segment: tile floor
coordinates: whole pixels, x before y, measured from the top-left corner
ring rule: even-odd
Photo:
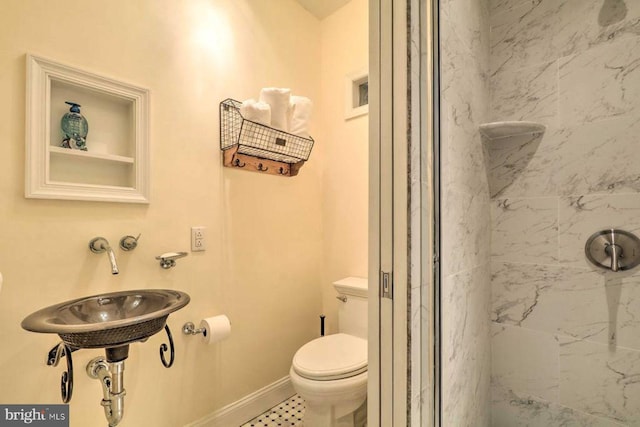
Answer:
[[[304,399],[296,395],[279,404],[270,410],[249,421],[240,427],[302,427],[305,409]]]

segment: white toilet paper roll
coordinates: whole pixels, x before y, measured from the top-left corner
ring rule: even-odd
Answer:
[[[226,339],[231,334],[231,325],[227,315],[218,315],[201,320],[199,327],[205,329],[203,339],[206,344],[212,344]]]

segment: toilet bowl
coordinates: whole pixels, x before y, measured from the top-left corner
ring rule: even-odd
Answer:
[[[304,427],[360,427],[356,424],[356,410],[362,406],[367,396],[367,377],[368,357],[366,329],[367,312],[366,297],[368,284],[366,279],[358,278],[347,278],[333,284],[341,295],[342,304],[338,312],[339,333],[325,336],[312,340],[301,347],[294,356],[290,370],[290,379],[295,390],[305,401]]]

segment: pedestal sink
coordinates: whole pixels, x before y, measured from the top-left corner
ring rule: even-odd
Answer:
[[[63,373],[61,381],[62,398],[65,403],[70,401],[73,389],[73,369],[71,353],[79,349],[105,348],[106,358],[96,357],[86,367],[87,374],[92,378],[100,380],[103,391],[102,405],[110,427],[117,426],[123,417],[125,392],[123,384],[124,361],[128,356],[129,345],[134,342],[143,341],[165,328],[170,342],[171,350],[171,361],[166,363],[163,353],[169,349],[165,343],[160,348],[160,357],[165,367],[170,367],[173,363],[174,352],[172,338],[166,320],[170,313],[180,309],[189,303],[190,297],[186,293],[172,290],[153,289],[149,290],[136,290],[108,293],[76,299],[47,307],[32,313],[23,320],[21,325],[25,329],[33,332],[58,334],[63,342],[49,352],[47,364],[56,366],[61,357],[67,357],[67,371]]]

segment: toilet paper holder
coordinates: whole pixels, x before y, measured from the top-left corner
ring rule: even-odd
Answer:
[[[183,334],[188,335],[193,335],[202,334],[206,337],[206,329],[204,328],[200,328],[196,329],[194,323],[192,322],[188,322],[183,325],[182,330]]]

